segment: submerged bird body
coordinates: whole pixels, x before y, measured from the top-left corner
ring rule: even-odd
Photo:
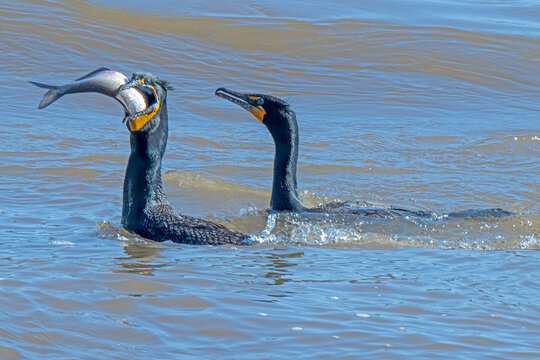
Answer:
[[[240,106],[251,113],[267,127],[274,141],[275,147],[272,193],[270,203],[271,210],[276,211],[340,214],[346,214],[376,218],[390,218],[411,216],[425,218],[437,218],[435,213],[424,211],[414,211],[397,208],[391,208],[385,209],[364,207],[354,202],[336,202],[325,204],[312,208],[303,207],[298,195],[296,175],[299,141],[299,132],[295,113],[290,105],[282,99],[270,95],[242,93],[223,88],[217,88],[215,94]],[[513,213],[500,209],[487,209],[483,210],[468,210],[444,214],[445,217],[496,217],[512,215]]]
[[[168,133],[168,119],[166,99],[168,86],[166,82],[158,79],[154,75],[146,73],[134,73],[130,82],[120,73],[112,72],[104,77],[103,72],[109,69],[100,69],[82,78],[85,84],[78,82],[58,87],[34,83],[35,85],[52,89],[52,93],[47,92],[39,107],[41,108],[46,106],[64,94],[78,92],[98,92],[115,98],[123,105],[126,112],[125,122],[130,132],[131,151],[126,170],[123,193],[122,224],[126,229],[152,240],[161,241],[170,240],[177,243],[218,245],[223,244],[243,245],[247,243],[248,235],[231,230],[222,225],[180,214],[172,209],[163,190],[161,171],[162,158],[166,149]]]

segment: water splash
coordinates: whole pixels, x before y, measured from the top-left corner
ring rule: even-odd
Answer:
[[[385,248],[421,247],[426,248],[482,250],[513,249],[533,249],[538,247],[538,230],[529,219],[524,219],[517,215],[497,218],[458,218],[438,217],[430,219],[408,217],[393,219],[374,219],[348,215],[295,213],[272,213],[267,216],[265,229],[251,237],[257,244],[269,244],[279,242],[300,245],[336,247]]]

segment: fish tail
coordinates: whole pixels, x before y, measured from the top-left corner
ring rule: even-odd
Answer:
[[[47,106],[55,101],[59,98],[64,95],[64,93],[59,86],[45,84],[31,81],[29,81],[30,83],[39,87],[49,89],[43,96],[43,97],[39,105],[38,104],[38,109],[41,109]]]

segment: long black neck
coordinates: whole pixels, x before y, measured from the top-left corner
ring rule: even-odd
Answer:
[[[270,129],[275,143],[275,152],[273,182],[271,201],[271,209],[278,211],[303,211],[305,208],[300,201],[297,189],[297,181],[296,177],[299,139],[297,123],[293,112],[288,119],[289,120],[287,126],[283,128]]]
[[[138,221],[144,217],[144,211],[150,207],[155,205],[167,203],[167,199],[163,190],[161,174],[161,168],[162,158],[166,148],[168,133],[168,120],[166,100],[163,100],[159,110],[149,122],[157,122],[157,127],[150,131],[139,131],[131,132],[130,137],[131,153],[129,158],[124,181],[122,219],[122,223],[128,230],[136,230],[139,224]]]

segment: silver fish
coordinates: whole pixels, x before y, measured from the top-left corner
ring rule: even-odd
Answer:
[[[144,93],[134,87],[118,91],[120,87],[128,82],[128,78],[121,73],[105,68],[100,68],[78,79],[74,82],[60,86],[50,85],[31,81],[29,82],[39,87],[49,89],[44,95],[37,109],[41,109],[49,105],[61,97],[66,94],[90,92],[97,92],[114,98],[121,103],[126,112],[126,117],[132,114],[145,110],[148,106],[147,99]]]

